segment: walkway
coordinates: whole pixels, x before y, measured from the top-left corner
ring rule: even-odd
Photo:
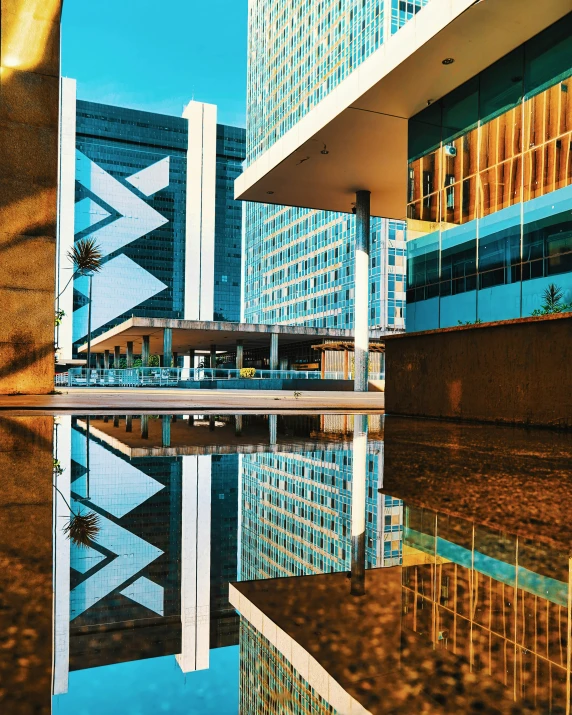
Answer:
[[[301,391],[297,398],[293,393],[277,390],[212,390],[123,388],[119,390],[107,390],[103,388],[71,388],[54,395],[0,395],[0,412],[26,414],[30,412],[39,413],[54,413],[103,414],[132,412],[147,414],[162,412],[187,414],[191,409],[194,413],[214,411],[218,414],[252,412],[266,414],[286,412],[345,413],[357,411],[372,413],[382,412],[384,408],[384,392],[359,393],[330,391],[308,392]]]

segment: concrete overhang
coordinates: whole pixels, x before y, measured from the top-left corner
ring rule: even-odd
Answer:
[[[215,345],[218,351],[234,350],[238,340],[243,340],[244,350],[269,347],[272,333],[278,334],[280,345],[298,343],[320,339],[352,339],[354,333],[350,330],[330,328],[312,328],[303,326],[283,325],[252,324],[211,321],[202,321],[132,317],[115,327],[92,339],[91,348],[92,353],[101,353],[107,350],[113,351],[115,346],[119,346],[122,352],[126,352],[128,341],[134,343],[135,353],[139,352],[144,336],[149,336],[151,354],[163,354],[163,336],[165,328],[172,328],[172,350],[183,355],[191,349],[208,352],[211,345]],[[381,330],[372,330],[369,335],[373,339],[381,338]],[[87,353],[87,344],[83,344],[77,350],[81,353]]]
[[[571,11],[571,0],[544,0],[541,5],[535,0],[433,0],[366,60],[291,129],[247,168],[235,182],[235,198],[248,201],[347,212],[351,211],[357,190],[371,190],[371,215],[397,219],[406,218],[408,120],[433,101],[439,99]],[[443,65],[444,58],[454,58],[454,64]]]

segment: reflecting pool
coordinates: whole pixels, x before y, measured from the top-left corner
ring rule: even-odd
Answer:
[[[572,601],[570,558],[572,547],[572,434],[364,415],[100,415],[0,417],[0,712],[90,715],[333,713],[571,713]]]

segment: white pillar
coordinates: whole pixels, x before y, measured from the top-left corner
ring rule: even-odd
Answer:
[[[370,191],[357,191],[356,196],[356,232],[355,255],[354,324],[355,346],[354,391],[359,392],[367,392],[368,388],[369,317],[369,246],[370,224]]]
[[[75,172],[76,130],[76,80],[62,77],[60,98],[59,169],[57,244],[57,271],[56,310],[63,310],[65,314],[56,332],[56,339],[61,358],[71,358],[73,342],[73,281],[63,290],[73,274],[73,266],[67,255],[74,243]]]
[[[182,639],[181,653],[175,657],[182,671],[187,672],[209,669],[210,613],[210,541],[211,489],[211,455],[204,456],[183,456],[182,510],[181,588],[181,605]]]
[[[183,115],[188,121],[186,220],[185,275],[184,318],[190,320],[212,320],[214,307],[214,253],[215,229],[216,154],[217,110],[216,105],[191,101],[183,111]]]
[[[270,358],[270,370],[278,370],[278,333],[271,333]]]
[[[56,437],[54,444],[55,450],[54,458],[58,460],[61,470],[61,474],[54,474],[54,483],[56,487],[53,497],[54,509],[54,606],[53,695],[68,693],[69,661],[70,603],[70,542],[63,529],[72,517],[68,506],[71,502],[71,416],[62,416],[57,418]]]

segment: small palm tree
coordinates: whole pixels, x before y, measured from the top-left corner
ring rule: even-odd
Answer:
[[[95,539],[100,530],[99,517],[95,512],[81,513],[79,510],[75,513],[68,502],[66,498],[54,482],[52,487],[59,493],[70,512],[70,518],[64,527],[64,532],[68,538],[76,545],[82,547],[90,546]],[[64,472],[59,460],[53,458],[53,475],[55,479]]]
[[[58,299],[67,288],[69,284],[77,275],[82,275],[101,271],[102,260],[103,256],[99,246],[93,238],[83,238],[74,243],[73,247],[68,251],[67,256],[73,265],[74,271],[72,275],[58,296]]]
[[[544,300],[543,309],[551,313],[556,312],[560,312],[561,308],[561,301],[563,297],[563,290],[553,283],[550,283],[543,293]]]

